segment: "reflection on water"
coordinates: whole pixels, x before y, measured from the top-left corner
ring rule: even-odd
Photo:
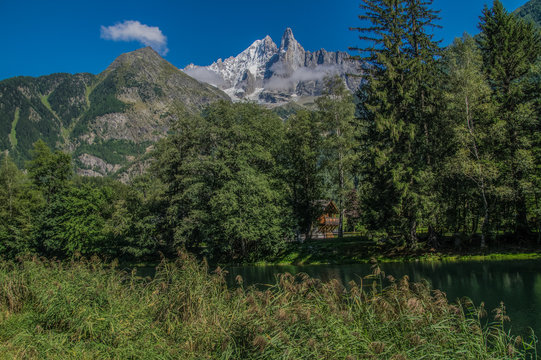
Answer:
[[[407,275],[414,281],[428,280],[434,288],[440,289],[447,293],[447,297],[451,301],[464,297],[469,297],[477,305],[484,301],[487,309],[494,309],[503,301],[511,318],[511,333],[529,335],[528,327],[533,328],[537,335],[541,334],[541,260],[522,260],[520,261],[495,261],[443,263],[439,262],[427,263],[386,263],[381,265],[382,270],[387,274],[398,278]],[[328,265],[306,266],[266,266],[234,267],[228,268],[230,282],[239,274],[244,278],[244,283],[248,285],[263,284],[275,284],[277,274],[287,272],[294,274],[302,272],[325,281],[333,279],[340,279],[344,285],[353,280],[358,282],[360,278],[371,273],[370,264],[358,265]]]

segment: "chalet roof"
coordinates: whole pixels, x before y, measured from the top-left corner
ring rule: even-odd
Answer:
[[[316,202],[315,200],[315,205],[320,207],[323,213],[330,214],[336,214],[340,213],[335,203],[331,200],[317,200]]]

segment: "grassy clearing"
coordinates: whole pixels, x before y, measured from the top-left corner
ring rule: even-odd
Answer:
[[[52,108],[48,100],[50,94],[48,95],[44,95],[40,96],[40,99],[42,103],[51,113],[60,123],[61,126],[62,122],[60,118],[57,114]]]
[[[308,265],[369,263],[373,257],[380,262],[436,261],[457,261],[512,260],[541,259],[541,249],[534,247],[521,248],[517,247],[494,247],[482,250],[469,248],[467,253],[461,252],[454,249],[447,249],[440,251],[422,248],[415,251],[386,244],[380,244],[368,238],[362,237],[348,237],[341,239],[313,240],[302,243],[291,243],[281,252],[276,256],[254,265]]]
[[[11,125],[11,131],[9,135],[9,138],[12,148],[14,148],[16,147],[18,143],[16,135],[16,127],[19,120],[20,113],[20,109],[18,108],[16,108],[15,112],[14,119]]]
[[[58,117],[52,108],[48,100],[49,95],[43,95],[39,97],[43,105],[57,118],[59,118]]]
[[[100,81],[95,81],[90,85],[86,85],[85,88],[85,96],[86,104],[87,108],[90,108],[91,104],[90,99],[90,93],[92,92],[99,82]]]
[[[506,319],[504,309],[499,309],[493,322],[483,327],[479,319],[487,313],[467,302],[457,305],[449,304],[443,293],[431,290],[426,284],[410,283],[408,279],[392,280],[389,288],[381,289],[381,274],[375,266],[373,278],[364,281],[370,285],[360,287],[352,283],[348,291],[338,282],[323,283],[304,275],[281,275],[274,286],[265,291],[243,288],[241,278],[237,278],[238,288],[233,290],[226,287],[224,271],[218,268],[210,274],[207,267],[182,254],[176,262],[162,262],[153,279],[139,279],[132,273],[122,272],[97,260],[66,263],[36,259],[13,263],[0,263],[0,354],[7,358],[50,359],[62,358],[155,359],[419,359],[525,359],[535,355],[535,350],[521,339],[512,337],[503,331],[503,323]]]
[[[70,130],[64,127],[63,123],[59,116],[58,115],[52,108],[50,104],[48,99],[50,95],[51,94],[47,95],[43,95],[39,97],[42,103],[51,113],[59,122],[60,126],[60,133],[62,140],[63,144],[65,145],[69,143],[69,138]]]

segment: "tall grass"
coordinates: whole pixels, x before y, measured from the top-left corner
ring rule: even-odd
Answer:
[[[226,272],[219,268],[210,273],[205,263],[199,263],[189,255],[181,254],[176,262],[161,262],[153,279],[143,279],[115,268],[116,264],[105,264],[96,259],[75,261],[66,263],[36,258],[0,264],[0,357],[31,359],[283,359],[520,359],[536,357],[534,345],[504,333],[503,322],[507,320],[503,306],[496,312],[496,321],[482,327],[483,308],[476,309],[470,304],[449,304],[444,294],[430,289],[427,284],[410,282],[407,277],[397,280],[391,278],[389,287],[381,288],[383,274],[375,266],[374,280],[366,279],[369,287],[351,283],[347,288],[337,281],[325,283],[304,275],[281,274],[273,287],[263,291],[252,288],[244,289],[242,278],[237,277],[237,289],[228,288],[225,280]]]

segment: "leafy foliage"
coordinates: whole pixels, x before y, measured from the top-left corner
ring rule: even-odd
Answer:
[[[34,224],[33,221],[39,210],[43,205],[43,198],[40,192],[33,188],[30,182],[6,154],[0,157],[0,254],[12,258],[19,254],[31,252],[32,248],[30,240],[32,229]]]
[[[290,116],[287,122],[286,143],[287,181],[291,190],[290,204],[299,232],[309,238],[311,234],[313,224],[321,212],[318,202],[323,197],[323,172],[321,160],[321,154],[323,139],[321,124],[316,113],[304,110]]]
[[[337,200],[339,215],[339,222],[338,233],[339,237],[343,237],[344,216],[347,188],[348,177],[352,172],[353,167],[356,160],[356,155],[355,151],[357,130],[354,121],[355,106],[352,97],[346,88],[344,82],[338,77],[326,78],[326,85],[324,95],[316,100],[316,103],[321,124],[321,130],[324,134],[324,138],[322,146],[324,155],[323,161],[325,169],[330,178],[330,183],[326,185],[328,189],[332,189],[333,198]]]
[[[110,179],[108,185],[112,190],[113,198],[111,202],[112,211],[106,221],[103,230],[108,240],[101,251],[116,257],[128,260],[139,260],[147,258],[155,258],[159,251],[167,251],[165,237],[168,233],[166,219],[167,204],[164,194],[163,184],[150,177],[149,173],[135,179],[130,186],[124,185]]]
[[[494,145],[500,141],[499,122],[496,117],[495,108],[491,98],[491,90],[482,71],[482,61],[481,54],[472,37],[466,36],[462,39],[457,39],[448,50],[445,57],[445,66],[448,72],[448,87],[446,93],[448,116],[454,123],[455,153],[450,156],[446,174],[450,177],[449,181],[461,185],[465,188],[471,188],[477,199],[468,198],[471,202],[476,203],[483,216],[481,247],[485,247],[485,239],[489,230],[491,204],[500,196],[501,188],[496,191],[500,165],[493,154]],[[457,193],[450,192],[454,197]]]
[[[61,194],[56,195],[40,215],[34,234],[38,249],[47,254],[58,256],[71,256],[78,252],[84,255],[102,253],[107,248],[105,242],[106,238],[103,229],[107,215],[104,211],[108,210],[112,194],[104,193],[102,189],[94,188],[87,186],[71,187]]]
[[[541,54],[541,35],[533,24],[518,19],[506,11],[500,1],[496,0],[492,8],[485,7],[480,25],[481,33],[478,41],[483,57],[484,70],[492,90],[492,95],[497,107],[498,115],[501,120],[503,134],[502,141],[495,146],[498,152],[499,159],[502,163],[506,181],[504,185],[511,190],[510,199],[516,216],[515,231],[522,233],[528,232],[527,207],[527,197],[528,189],[532,187],[530,175],[533,171],[534,158],[531,149],[532,140],[531,135],[539,122],[539,115],[536,111],[534,102],[538,95],[530,90],[532,83],[531,79],[534,75],[532,71]]]
[[[67,186],[70,179],[73,173],[71,158],[68,154],[58,151],[53,153],[47,145],[43,141],[39,140],[34,145],[32,152],[32,159],[27,164],[28,173],[35,186],[43,192],[48,202],[55,196],[63,192]]]
[[[177,125],[176,133],[161,144],[155,169],[167,187],[170,221],[174,241],[171,245],[173,249],[183,245],[191,249],[206,245],[206,252],[213,257],[226,255],[234,257],[252,258],[277,251],[284,242],[288,229],[289,214],[285,204],[284,184],[280,162],[280,151],[283,143],[284,129],[281,121],[276,115],[255,105],[220,102],[207,108],[201,118],[182,118]]]

